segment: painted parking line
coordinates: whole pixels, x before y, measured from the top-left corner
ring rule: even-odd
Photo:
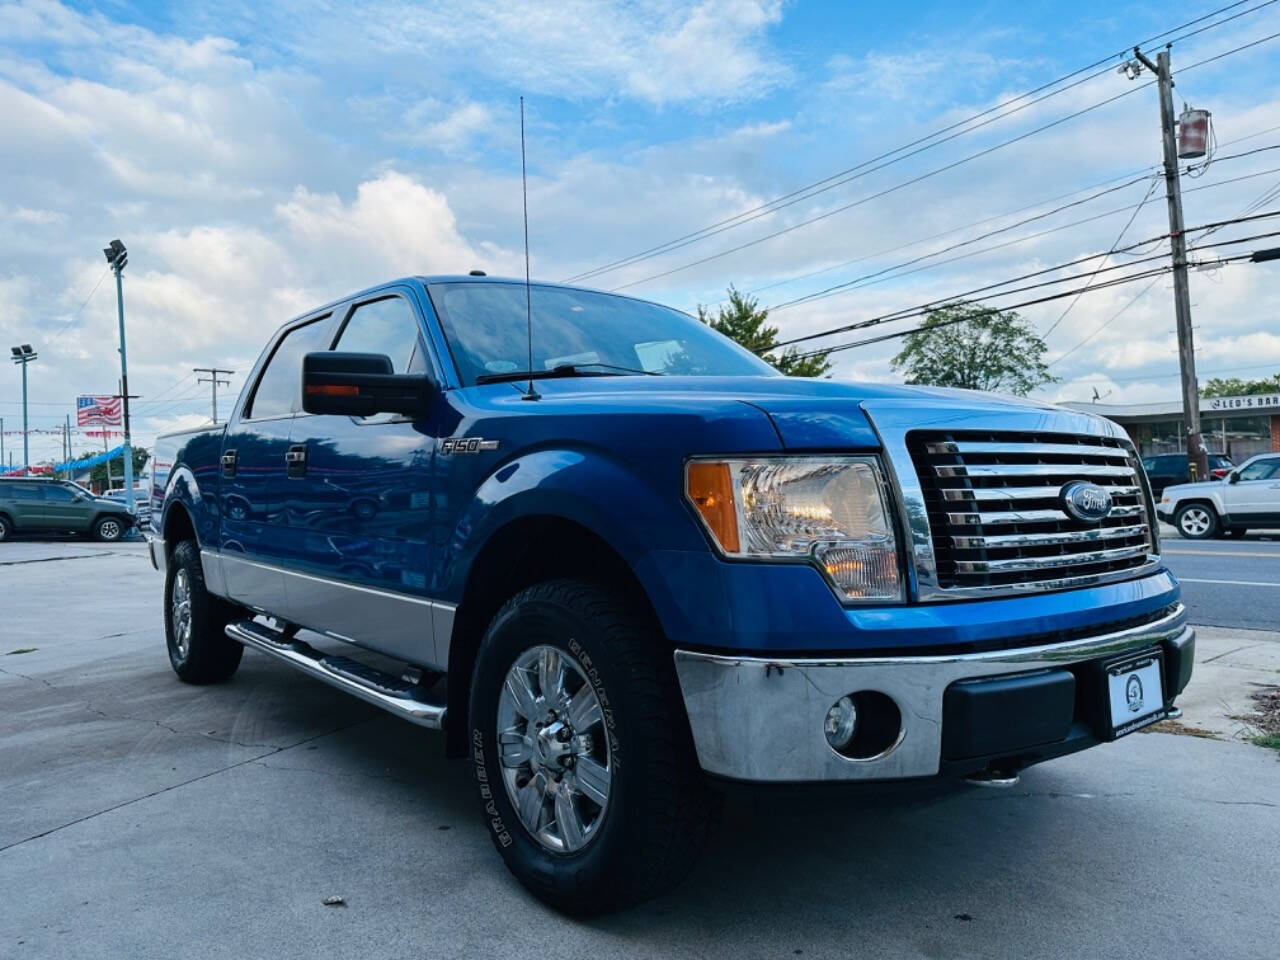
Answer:
[[[1177,579],[1179,583],[1197,583],[1204,584],[1270,587],[1280,588],[1280,582],[1251,581],[1216,579],[1205,579],[1182,577],[1180,575]]]

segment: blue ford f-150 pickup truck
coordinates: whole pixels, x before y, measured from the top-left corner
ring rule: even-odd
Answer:
[[[562,286],[463,276],[402,279],[321,307],[285,324],[265,347],[226,424],[160,437],[154,462],[151,558],[164,575],[167,652],[179,678],[197,684],[229,679],[247,646],[423,726],[444,729],[446,750],[473,763],[487,828],[511,871],[538,896],[567,911],[597,911],[649,897],[682,878],[702,844],[722,782],[793,783],[1012,777],[1021,767],[1117,738],[1164,717],[1191,675],[1194,641],[1174,579],[1162,564],[1150,490],[1132,444],[1111,422],[1039,403],[960,391],[791,379],[687,315],[649,302]]]

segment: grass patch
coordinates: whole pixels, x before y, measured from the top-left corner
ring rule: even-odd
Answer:
[[[6,655],[17,655],[35,652],[39,648],[31,647],[27,647],[23,648],[19,648],[8,652]]]
[[[1209,730],[1184,724],[1177,720],[1167,719],[1143,728],[1141,732],[1156,732],[1207,739],[1217,740],[1221,739],[1219,735]]]
[[[1252,728],[1248,738],[1251,743],[1266,748],[1280,750],[1280,687],[1266,687],[1250,695],[1255,704],[1254,712],[1251,716],[1238,718],[1248,723]]]

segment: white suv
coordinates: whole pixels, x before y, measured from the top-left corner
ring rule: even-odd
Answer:
[[[1183,537],[1194,539],[1228,536],[1241,536],[1250,528],[1280,528],[1280,453],[1255,456],[1230,472],[1225,482],[1215,481],[1173,485],[1163,489],[1156,511],[1162,520],[1173,523]]]

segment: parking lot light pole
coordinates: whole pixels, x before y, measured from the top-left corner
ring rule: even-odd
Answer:
[[[127,251],[120,239],[115,239],[102,251],[115,274],[117,290],[119,337],[119,349],[121,365],[121,387],[124,439],[124,476],[126,505],[131,514],[136,512],[133,472],[129,408],[129,393],[127,375],[127,357],[122,288],[122,272],[127,263]]]
[[[23,464],[22,475],[27,477],[29,468],[29,437],[28,414],[27,365],[38,358],[38,354],[29,343],[11,347],[12,362],[21,365],[22,371],[23,444]]]

